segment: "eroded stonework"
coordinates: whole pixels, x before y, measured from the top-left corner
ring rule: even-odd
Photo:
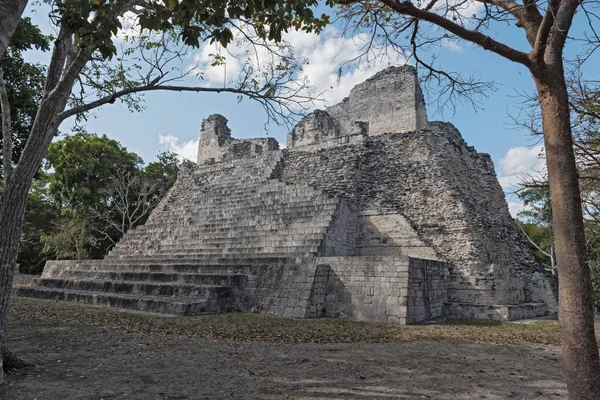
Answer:
[[[405,324],[443,317],[466,317],[505,320],[538,316],[557,312],[553,280],[536,261],[520,233],[515,228],[489,156],[467,146],[457,129],[448,123],[427,121],[423,98],[414,68],[406,66],[386,69],[355,88],[342,103],[307,115],[288,136],[288,149],[281,151],[275,139],[233,140],[225,118],[214,114],[203,122],[198,154],[199,167],[181,172],[179,180],[144,225],[128,232],[104,260],[79,262],[48,262],[42,278],[31,288],[18,288],[18,295],[91,303],[152,312],[186,315],[230,311],[260,312],[293,317],[340,317]]]

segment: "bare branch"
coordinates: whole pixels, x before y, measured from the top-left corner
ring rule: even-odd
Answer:
[[[417,8],[409,1],[387,0],[382,0],[382,2],[398,13],[414,17],[431,23],[445,29],[463,39],[469,41],[512,61],[530,67],[531,61],[526,53],[517,50],[497,41],[486,35],[474,30],[470,30],[454,22],[449,19],[432,12]]]

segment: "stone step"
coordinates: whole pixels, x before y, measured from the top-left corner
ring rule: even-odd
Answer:
[[[204,218],[202,216],[188,215],[181,217],[175,217],[171,215],[158,215],[148,224],[143,226],[161,225],[176,226],[223,226],[223,227],[243,225],[272,225],[276,224],[284,226],[294,223],[301,223],[305,224],[318,222],[324,219],[331,220],[332,209],[327,212],[305,212],[295,213],[291,212],[287,215],[272,215],[264,214],[251,216],[245,215],[244,216],[227,214],[226,216],[215,215],[210,217]],[[182,213],[172,213],[181,215]]]
[[[156,262],[152,259],[133,263],[129,261],[115,259],[113,260],[97,260],[93,263],[80,263],[68,266],[55,271],[46,277],[58,278],[67,277],[74,271],[101,272],[112,272],[117,271],[131,273],[153,273],[176,274],[204,274],[227,275],[244,275],[249,273],[252,268],[260,268],[264,265],[266,268],[270,263],[256,264],[226,263],[211,264],[209,263],[201,264],[185,261],[167,262]]]
[[[14,288],[14,294],[18,297],[24,297],[48,300],[76,302],[93,305],[145,312],[163,314],[187,316],[198,315],[231,311],[230,300],[220,300],[192,299],[185,298],[131,295],[111,293],[82,291],[37,287],[20,286]]]
[[[181,250],[221,250],[229,247],[232,248],[243,241],[235,238],[211,243],[198,243],[198,237],[203,237],[197,234],[160,235],[156,234],[145,236],[141,234],[135,237],[129,237],[119,242],[116,246],[112,248],[110,253],[126,251],[133,249],[145,250],[150,249],[167,249],[171,248],[176,250],[179,245]],[[323,241],[312,239],[301,241],[289,241],[290,246],[283,246],[280,244],[274,244],[266,242],[255,241],[252,243],[243,244],[238,248],[246,249],[251,248],[272,249],[267,251],[272,253],[275,249],[285,247],[305,247],[310,246],[318,249]],[[188,241],[188,244],[179,244],[180,239]],[[258,253],[263,253],[263,250],[257,250]],[[294,249],[285,249],[289,251]]]
[[[230,243],[234,240],[240,243],[253,243],[257,242],[266,243],[284,243],[293,242],[301,240],[308,241],[315,244],[322,241],[323,235],[321,234],[306,234],[302,235],[294,233],[282,233],[277,235],[275,240],[272,235],[251,235],[229,236],[209,236],[196,239],[179,239],[173,242],[179,245],[190,245],[199,243],[206,244],[216,244],[221,245]]]
[[[176,244],[180,240],[198,241],[202,239],[222,237],[224,235],[228,235],[228,239],[224,242],[229,243],[241,242],[241,239],[237,239],[237,235],[253,233],[262,238],[266,237],[264,230],[255,229],[251,227],[229,228],[217,228],[197,230],[195,229],[170,229],[166,227],[161,230],[155,230],[139,231],[123,237],[117,246],[122,245],[138,244],[144,246],[154,243]],[[313,229],[313,231],[306,234],[325,234],[327,227],[323,226],[320,232],[314,232],[318,229]],[[271,234],[276,235],[282,231],[276,230]],[[284,233],[290,233],[289,230]]]
[[[104,271],[90,270],[66,270],[61,274],[60,278],[65,279],[94,280],[113,281],[134,281],[157,282],[172,282],[194,284],[198,285],[231,286],[237,285],[246,278],[243,274],[198,273],[166,273],[162,272],[130,271],[108,270]]]
[[[237,248],[243,250],[252,248],[259,249],[288,248],[292,248],[312,246],[320,246],[322,239],[302,239],[304,238],[285,240],[279,240],[272,238],[259,237],[246,240],[235,238],[230,238],[216,242],[206,242],[202,240],[187,240],[184,244],[182,241],[176,240],[169,242],[166,241],[150,245],[145,249],[164,250],[222,250],[226,249],[235,252]]]
[[[302,207],[307,207],[335,205],[338,200],[324,197],[318,197],[313,195],[301,196],[290,196],[284,197],[280,196],[274,197],[256,196],[249,194],[245,194],[238,197],[223,196],[220,198],[184,198],[173,200],[172,202],[164,204],[164,211],[172,210],[190,210],[196,212],[210,212],[228,209],[234,210],[245,209],[264,210],[270,207],[274,210],[278,207],[287,207],[291,209]]]
[[[244,240],[242,235],[255,234],[258,239],[267,239],[273,235],[285,234],[292,235],[292,233],[275,230],[268,231],[266,230],[260,231],[251,228],[243,229],[219,229],[217,228],[210,231],[206,230],[202,232],[198,231],[182,231],[164,229],[163,231],[139,231],[126,234],[117,245],[115,248],[120,246],[136,244],[147,245],[149,241],[159,241],[166,244],[171,243],[196,243],[199,241],[208,241],[213,240],[217,243],[230,243],[234,241],[240,242]],[[319,229],[312,228],[306,233],[307,237],[312,237],[316,235],[322,236],[326,232],[327,228],[323,227]]]
[[[198,253],[192,254],[168,254],[146,255],[125,254],[111,255],[106,255],[105,260],[113,259],[126,260],[131,262],[144,261],[151,259],[164,260],[178,261],[179,260],[188,260],[197,264],[210,263],[233,262],[237,260],[243,263],[251,263],[253,259],[260,263],[276,261],[287,258],[303,258],[311,256],[316,256],[316,250],[313,252],[299,252],[293,253],[289,252],[271,253],[252,253],[242,254],[238,253],[232,254],[202,254]]]
[[[289,250],[283,247],[270,249],[268,248],[262,249],[258,248],[238,249],[234,250],[226,248],[222,249],[183,249],[185,250],[148,248],[144,249],[134,248],[125,248],[111,253],[110,256],[119,258],[136,257],[140,256],[145,257],[208,257],[212,256],[217,257],[224,257],[233,256],[237,257],[246,256],[258,256],[276,254],[315,254],[318,250],[318,246],[307,246],[303,247],[290,247]]]
[[[310,252],[317,251],[321,244],[320,240],[316,241],[300,243],[288,242],[284,244],[279,243],[275,244],[245,243],[240,246],[237,242],[232,242],[217,244],[189,244],[185,245],[165,243],[151,243],[144,247],[123,244],[119,246],[115,246],[111,251],[110,255],[121,254],[137,254],[141,252],[145,254],[158,254],[162,253],[169,254],[221,254],[225,255],[232,254],[246,254],[250,253],[261,254],[265,254],[285,252]]]
[[[330,211],[337,206],[337,202],[330,201],[326,201],[316,205],[314,201],[301,203],[277,202],[257,204],[248,200],[248,204],[244,204],[237,207],[210,207],[205,203],[199,205],[195,205],[185,202],[181,207],[170,207],[160,212],[165,213],[175,211],[188,212],[194,215],[209,217],[213,215],[236,214],[244,212],[250,212],[258,214],[264,214],[268,211],[269,215],[277,215],[295,212],[303,212]]]
[[[139,264],[157,264],[164,265],[189,264],[197,266],[210,265],[270,265],[277,264],[296,263],[296,260],[300,260],[314,257],[314,255],[308,255],[304,254],[296,255],[291,255],[287,254],[281,255],[270,254],[252,257],[246,256],[234,257],[236,256],[220,257],[211,256],[197,257],[182,256],[172,257],[143,257],[139,256],[131,257],[105,257],[104,262],[113,263],[117,262],[121,264],[128,264],[132,265]]]
[[[168,282],[124,281],[86,280],[60,279],[39,278],[33,280],[32,286],[48,288],[81,291],[113,293],[147,296],[156,296],[177,297],[199,299],[214,299],[219,300],[229,298],[231,294],[231,288],[228,286],[204,285],[174,282],[166,283]]]
[[[221,186],[209,185],[204,185],[194,182],[183,182],[197,187],[195,191],[183,194],[188,198],[195,198],[205,197],[209,194],[212,198],[219,197],[221,195],[238,196],[241,194],[252,194],[261,197],[296,196],[308,196],[330,198],[330,196],[317,189],[307,185],[299,184],[288,184],[275,179],[263,180],[242,179],[229,182]]]
[[[291,233],[296,232],[300,229],[305,229],[305,233],[325,233],[330,221],[333,218],[328,216],[314,219],[310,221],[276,222],[257,223],[256,221],[238,221],[237,225],[234,220],[226,224],[205,223],[167,226],[164,222],[162,225],[155,222],[140,226],[130,232],[135,234],[143,232],[154,232],[168,234],[177,229],[191,233],[205,233],[216,232],[237,231],[241,233],[251,230],[261,232],[276,232],[285,229]],[[168,227],[173,230],[167,232]]]

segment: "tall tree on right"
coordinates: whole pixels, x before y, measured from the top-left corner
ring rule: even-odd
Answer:
[[[598,14],[593,9],[598,4],[574,0],[550,0],[543,2],[532,0],[430,0],[420,1],[398,0],[328,0],[329,5],[338,6],[350,29],[371,30],[373,42],[383,41],[413,57],[417,67],[425,71],[425,76],[445,85],[444,93],[468,97],[489,88],[486,84],[440,68],[431,54],[439,50],[443,41],[464,40],[527,68],[534,82],[540,107],[552,205],[553,228],[559,277],[559,319],[562,336],[564,367],[570,399],[600,399],[600,363],[594,328],[592,286],[585,245],[581,198],[574,152],[564,58],[565,48],[576,40],[589,42],[588,53],[576,59],[582,64],[600,44]],[[526,51],[511,46],[513,42],[496,41],[498,31],[514,30],[511,40],[519,31],[529,45]],[[578,30],[570,30],[575,17],[578,21]]]

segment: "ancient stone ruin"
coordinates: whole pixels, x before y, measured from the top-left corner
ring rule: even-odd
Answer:
[[[358,86],[340,104],[308,114],[290,133],[285,151],[272,139],[233,140],[225,118],[214,114],[203,122],[196,167],[182,171],[178,181],[144,225],[129,231],[104,260],[47,262],[42,277],[31,286],[16,289],[19,296],[72,301],[157,313],[188,315],[234,311],[255,312],[297,317],[338,317],[406,324],[443,317],[465,317],[507,320],[546,315],[557,312],[553,281],[535,260],[524,239],[515,228],[489,156],[466,145],[459,132],[450,123],[428,122],[423,98],[413,67],[405,66],[386,69]]]

